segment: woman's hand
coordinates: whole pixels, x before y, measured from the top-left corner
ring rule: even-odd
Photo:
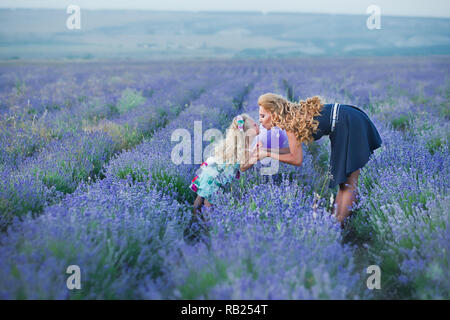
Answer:
[[[252,155],[256,153],[254,152],[258,151],[256,150],[259,149],[263,147],[263,143],[259,141],[253,146],[253,147],[250,151]]]
[[[267,149],[262,147],[262,143],[261,145],[257,144],[255,149],[253,153],[253,156],[257,161],[265,158],[268,157],[269,153]]]

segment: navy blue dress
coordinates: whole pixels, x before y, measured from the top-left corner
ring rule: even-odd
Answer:
[[[333,188],[340,184],[345,182],[351,173],[363,167],[368,162],[373,151],[381,146],[382,142],[381,138],[375,126],[364,111],[355,106],[340,104],[337,109],[335,125],[332,132],[332,114],[333,104],[324,104],[320,115],[313,118],[319,122],[318,130],[312,135],[315,141],[319,139],[324,135],[329,135],[331,145],[330,168],[332,176],[329,184],[329,188]]]

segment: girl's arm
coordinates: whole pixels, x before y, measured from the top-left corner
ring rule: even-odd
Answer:
[[[303,157],[302,146],[297,144],[297,141],[294,133],[288,132],[287,133],[289,144],[289,153],[283,154],[278,153],[262,149],[258,149],[259,153],[259,156],[255,157],[258,161],[266,157],[270,157],[279,161],[293,165],[298,166],[302,165]]]
[[[257,148],[262,146],[262,144],[263,143],[259,142],[250,150],[250,154],[246,153],[245,162],[245,163],[240,165],[240,171],[243,172],[249,169],[250,168],[258,161],[255,156],[255,152],[257,149]]]
[[[258,160],[254,157],[250,157],[246,163],[245,164],[241,164],[240,167],[240,171],[243,172],[244,172],[253,166],[257,161]]]

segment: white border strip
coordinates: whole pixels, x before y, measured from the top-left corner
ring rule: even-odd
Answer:
[[[333,116],[332,123],[331,132],[333,132],[335,125],[337,110],[337,108],[336,108],[338,104],[336,102],[333,107]]]

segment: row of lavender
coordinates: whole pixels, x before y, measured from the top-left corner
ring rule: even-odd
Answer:
[[[447,72],[449,64],[448,59],[438,57],[414,61],[399,62],[397,67],[387,71],[392,66],[385,66],[379,71],[392,75],[392,81],[381,80],[368,83],[365,89],[373,93],[370,104],[374,110],[374,117],[382,131],[384,143],[384,152],[376,153],[374,159],[374,165],[367,167],[361,185],[361,212],[352,223],[358,237],[367,241],[368,249],[368,258],[381,266],[384,271],[385,287],[388,297],[407,297],[419,299],[448,299],[450,290],[449,266],[449,212],[448,208],[450,131],[449,122],[450,89]],[[384,93],[377,93],[376,87],[382,88],[386,82]],[[381,122],[388,124],[383,128]]]
[[[222,74],[227,67],[222,64],[215,65],[190,63],[186,65],[177,65],[173,66],[121,65],[115,66],[101,65],[94,68],[90,65],[53,66],[51,70],[41,70],[40,66],[29,66],[24,70],[17,68],[11,69],[3,66],[1,75],[3,84],[0,91],[0,104],[8,108],[1,113],[0,156],[0,164],[14,167],[24,159],[38,151],[55,139],[60,139],[69,133],[78,133],[82,131],[106,131],[112,135],[119,148],[132,146],[135,140],[165,123],[172,113],[176,114],[184,107],[183,102],[188,102],[205,89],[210,72]],[[16,77],[18,72],[25,89],[19,90],[15,87],[11,87],[12,77]],[[236,69],[228,68],[228,72],[236,72]],[[51,76],[57,73],[59,76],[56,80]]]
[[[448,299],[450,286],[449,273],[449,224],[450,220],[449,209],[449,194],[450,162],[448,151],[431,154],[425,145],[403,138],[402,134],[379,124],[384,143],[383,152],[376,153],[372,160],[372,165],[364,169],[360,185],[360,193],[361,197],[357,212],[351,226],[358,240],[365,243],[368,259],[381,267],[384,273],[385,297],[425,299]]]
[[[366,60],[353,62],[344,72],[334,72],[332,77],[329,72],[337,69],[335,62],[310,65],[304,62],[292,67],[293,71],[280,75],[278,86],[286,97],[293,99],[320,94],[326,103],[337,102],[358,105],[370,115],[383,137],[383,147],[375,152],[372,159],[362,171],[359,190],[361,198],[350,223],[345,231],[345,242],[358,244],[353,253],[358,261],[356,269],[363,271],[368,266],[374,264],[381,266],[383,273],[383,290],[374,292],[374,298],[448,298],[450,283],[448,276],[448,217],[449,166],[448,150],[449,138],[448,121],[449,89],[447,76],[445,72],[448,61],[437,59],[399,62],[396,70],[389,61],[375,65]],[[324,210],[331,211],[332,196],[336,190],[326,189],[329,145],[329,139],[323,139],[308,147],[303,167],[300,171],[281,165],[280,172],[290,178],[291,188],[296,186],[291,182],[298,181],[310,186],[326,201],[321,202]],[[243,189],[247,190],[262,180],[256,175],[247,178],[232,199],[242,199]],[[260,208],[266,197],[256,197],[251,204],[256,208]],[[226,199],[227,203],[233,203],[233,208],[244,206],[241,201]],[[392,74],[392,81],[386,81],[386,74]],[[379,75],[372,67],[378,68]]]
[[[2,295],[8,297],[49,297],[54,298],[69,297],[70,292],[57,281],[65,277],[62,265],[79,264],[84,271],[86,288],[80,295],[87,298],[136,296],[152,294],[143,289],[141,294],[135,290],[146,287],[152,279],[158,279],[166,268],[161,264],[164,257],[159,254],[173,251],[173,229],[178,229],[187,217],[186,210],[169,196],[173,191],[169,182],[149,175],[161,188],[155,188],[156,185],[148,180],[132,182],[131,175],[127,175],[128,182],[118,177],[108,168],[105,173],[106,178],[91,185],[82,183],[75,193],[66,197],[61,204],[49,207],[44,214],[35,219],[29,218],[22,222],[17,221],[1,240],[4,256],[1,260],[5,263],[1,268]],[[211,82],[214,87],[194,101],[188,109],[181,113],[177,121],[170,122],[169,126],[192,128],[193,120],[203,116],[209,125],[220,125],[219,118],[221,114],[225,117],[234,110],[233,97],[239,99],[251,83],[245,79],[235,80],[234,74],[227,74],[229,80],[224,84],[221,74],[210,74]],[[138,146],[136,151],[125,151],[112,161],[111,168],[120,158],[135,157],[131,164],[138,167],[139,149],[147,144],[156,164],[150,163],[147,168],[151,169],[157,166],[158,157],[166,156],[165,163],[170,162],[170,138],[172,130],[167,127],[158,131],[150,141]],[[34,288],[22,280],[26,277],[36,277],[40,279],[37,283],[38,288]],[[43,279],[38,275],[43,261],[49,264]],[[175,176],[177,172],[167,172]],[[20,261],[24,256],[27,261]],[[32,246],[31,252],[26,248]],[[178,231],[175,235],[183,234]]]
[[[396,87],[397,83],[387,83],[366,61],[343,70],[333,61],[320,64],[297,64],[252,66],[260,79],[251,85],[252,81],[222,83],[225,96],[220,96],[222,89],[209,91],[165,128],[156,133],[154,139],[120,155],[112,161],[104,173],[107,178],[91,186],[83,184],[75,194],[67,197],[62,205],[49,208],[39,220],[15,224],[14,230],[0,241],[6,253],[2,255],[1,278],[4,297],[114,298],[118,297],[157,298],[371,298],[374,293],[365,288],[365,266],[378,263],[382,268],[382,290],[373,296],[409,298],[448,298],[448,202],[448,151],[444,144],[431,149],[422,136],[403,134],[420,131],[412,121],[403,133],[390,121],[398,116],[392,106],[403,98],[404,92],[388,91],[389,85]],[[293,97],[320,94],[329,102],[336,99],[343,103],[357,104],[370,113],[383,139],[383,146],[362,171],[360,182],[361,200],[351,225],[358,241],[365,242],[359,249],[339,244],[343,239],[330,214],[329,190],[323,188],[328,141],[324,139],[306,149],[303,168],[281,165],[281,177],[263,178],[257,170],[247,172],[231,186],[231,193],[225,194],[210,216],[212,220],[208,246],[186,244],[181,236],[189,215],[183,203],[191,201],[193,195],[186,187],[197,165],[175,165],[170,161],[171,133],[177,128],[188,128],[192,135],[193,121],[201,120],[209,126],[223,129],[233,115],[241,111],[254,113],[258,95],[267,91],[275,91]],[[71,294],[55,285],[65,283],[64,267],[80,261],[88,261],[82,267],[86,278],[85,289]],[[437,81],[427,77],[430,87],[440,88],[442,63],[431,60],[415,73],[435,71]],[[202,99],[206,101],[223,101],[222,112],[210,107],[200,107]],[[314,191],[320,193],[325,200],[318,209],[311,211]],[[430,113],[436,115],[439,97],[432,101]],[[389,61],[380,64],[396,74]],[[284,71],[270,74],[264,70],[273,68]],[[437,127],[448,125],[444,120],[434,122]],[[242,96],[249,88],[253,88],[243,102]],[[429,111],[424,104],[418,110]],[[379,70],[381,65],[371,65]]]
[[[3,84],[0,91],[0,102],[5,110],[1,113],[1,143],[0,164],[14,167],[25,158],[34,154],[55,139],[59,139],[67,133],[75,133],[83,131],[91,131],[98,125],[101,120],[121,118],[130,110],[141,105],[148,109],[149,103],[166,98],[167,90],[181,83],[185,83],[188,77],[175,75],[164,68],[133,68],[137,78],[143,79],[141,83],[127,75],[125,66],[117,67],[100,66],[93,68],[89,65],[54,66],[49,70],[40,66],[32,65],[26,67],[9,69],[3,65],[1,75]],[[20,76],[21,90],[11,86],[14,78]],[[192,69],[187,69],[187,74],[195,74]],[[116,131],[120,131],[121,127],[116,126]],[[135,88],[134,92],[128,88]]]
[[[334,92],[329,90],[322,90],[324,96],[334,98],[330,101],[357,105],[368,113],[378,129],[383,140],[382,148],[376,151],[368,165],[362,168],[359,187],[361,198],[347,232],[347,238],[360,246],[359,260],[362,265],[378,264],[383,272],[383,289],[375,295],[384,298],[448,299],[450,290],[449,269],[449,209],[449,170],[450,166],[448,152],[450,134],[449,123],[450,88],[447,73],[449,62],[448,58],[436,58],[368,60],[351,60],[345,71],[329,73],[332,68],[315,67],[314,72],[326,81],[322,88],[334,88]],[[290,88],[294,88],[294,95],[308,96],[318,91],[309,91],[310,86],[304,86],[307,79],[293,74],[286,82]],[[323,196],[327,199],[331,196],[327,193]]]
[[[272,87],[268,77],[253,84],[253,79],[233,79],[223,84],[217,79],[217,86],[203,95],[166,127],[156,132],[153,139],[121,154],[111,161],[105,172],[106,178],[91,185],[82,184],[74,194],[68,195],[61,205],[49,207],[40,218],[16,224],[2,240],[4,252],[1,278],[4,297],[99,298],[333,298],[359,297],[360,275],[353,274],[352,253],[348,246],[341,247],[339,229],[329,215],[311,212],[311,193],[287,181],[279,185],[257,184],[246,192],[238,210],[230,205],[238,201],[229,193],[214,211],[208,246],[186,244],[182,238],[190,214],[179,201],[189,200],[188,183],[197,165],[173,165],[170,160],[173,145],[170,141],[173,130],[184,127],[193,135],[193,122],[201,120],[208,127],[224,129],[235,114],[246,109],[240,106],[253,104],[251,99]],[[84,273],[83,290],[73,293],[61,286],[65,278],[63,271],[68,264],[79,264]],[[38,279],[30,284],[24,278]],[[244,102],[242,97],[253,87]],[[235,185],[246,179],[245,175]],[[331,254],[335,259],[327,259]]]
[[[94,104],[82,102],[76,105],[48,113],[46,108],[39,120],[31,119],[24,108],[20,112],[9,110],[2,123],[2,154],[6,155],[0,169],[3,183],[0,189],[0,226],[2,230],[10,223],[14,216],[21,216],[28,212],[39,213],[47,203],[57,201],[65,194],[74,191],[80,181],[97,178],[112,155],[125,147],[131,147],[175,117],[193,99],[209,87],[208,78],[211,73],[221,74],[222,66],[205,66],[202,68],[194,65],[174,71],[161,68],[158,74],[151,67],[148,71],[153,71],[157,74],[145,80],[133,90],[123,87],[136,83],[125,80],[116,86],[117,91],[122,92],[121,96],[111,96],[109,87],[105,85],[92,86],[90,96],[100,96],[103,102]],[[110,70],[101,68],[87,79],[95,78],[103,70],[104,81],[120,70]],[[31,156],[26,157],[37,141],[43,147],[39,150],[35,150]],[[140,93],[144,88],[153,92],[151,96],[144,98]],[[80,94],[90,94],[83,89],[83,83],[79,86]],[[42,91],[38,88],[34,91],[29,88],[31,96]],[[66,72],[77,70],[75,65]],[[16,150],[21,150],[21,156],[17,157]],[[12,158],[16,159],[9,163],[5,160]],[[55,105],[60,100],[52,100]],[[70,91],[71,86],[66,84]],[[37,123],[39,127],[33,127]]]

